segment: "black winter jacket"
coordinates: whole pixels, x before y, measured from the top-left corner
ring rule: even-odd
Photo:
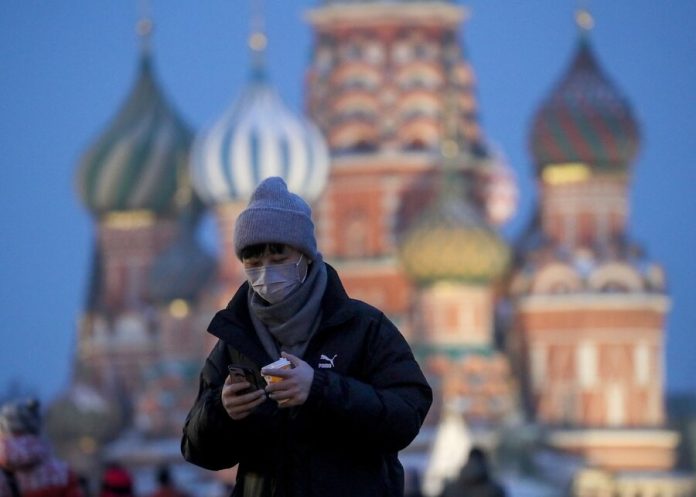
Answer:
[[[243,363],[259,374],[260,368],[276,359],[268,356],[254,330],[247,307],[248,284],[242,285],[227,307],[216,314],[207,331],[220,338],[201,371],[198,397],[187,418],[183,431],[182,452],[186,460],[208,469],[219,470],[239,464],[234,497],[403,497],[403,470],[396,453],[407,446],[417,434],[431,404],[432,393],[406,341],[393,324],[376,308],[348,297],[335,271],[327,264],[328,282],[322,302],[322,316],[320,326],[310,340],[303,359],[315,369],[309,397],[303,406],[280,410],[274,401],[268,399],[249,416],[236,422],[229,417],[221,404],[221,392],[229,363]]]

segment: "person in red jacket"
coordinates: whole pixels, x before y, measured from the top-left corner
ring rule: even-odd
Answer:
[[[128,470],[117,462],[110,462],[104,470],[102,477],[99,492],[99,497],[133,497],[135,496],[132,476]]]
[[[47,442],[40,437],[41,419],[39,402],[33,398],[29,400],[10,402],[0,407],[0,477],[0,497],[83,497],[83,493],[76,474],[63,462],[54,457]]]

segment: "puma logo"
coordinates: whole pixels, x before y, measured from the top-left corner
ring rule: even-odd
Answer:
[[[325,362],[321,362],[318,364],[318,368],[333,368],[335,367],[334,362],[338,354],[336,354],[332,357],[330,358],[323,354],[320,357],[320,361],[327,361]]]

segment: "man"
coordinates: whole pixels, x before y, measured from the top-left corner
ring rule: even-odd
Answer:
[[[417,434],[431,404],[432,393],[404,338],[379,309],[348,297],[335,270],[323,261],[317,249],[310,208],[302,198],[288,191],[283,179],[275,177],[264,180],[253,194],[247,208],[239,216],[235,226],[235,251],[243,264],[247,279],[226,307],[215,315],[207,331],[219,338],[201,373],[198,397],[186,420],[181,449],[187,461],[215,471],[239,464],[234,496],[252,497],[303,497],[316,496],[403,497],[403,471],[396,453],[408,445]],[[230,364],[238,371],[251,370],[247,381],[238,382],[227,373]],[[291,362],[291,369],[262,369],[282,356]],[[265,386],[260,374],[278,379]]]

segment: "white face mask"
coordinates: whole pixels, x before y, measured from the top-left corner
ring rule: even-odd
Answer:
[[[306,277],[307,270],[304,276],[300,276],[300,263],[304,254],[301,254],[297,262],[281,264],[272,264],[259,267],[249,268],[245,268],[247,279],[255,292],[270,304],[274,304],[282,301],[291,293],[303,283]]]

